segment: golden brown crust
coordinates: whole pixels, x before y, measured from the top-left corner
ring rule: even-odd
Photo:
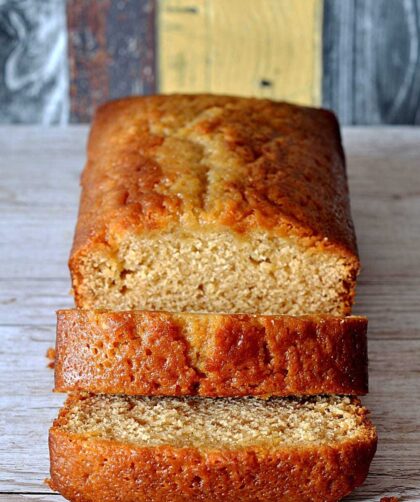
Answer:
[[[201,95],[174,95],[126,98],[103,105],[97,112],[89,139],[87,164],[82,177],[82,193],[78,224],[70,260],[76,299],[79,305],[78,290],[79,258],[93,246],[111,250],[116,236],[130,229],[140,233],[155,230],[169,231],[178,227],[185,229],[227,229],[250,237],[255,230],[295,238],[304,246],[327,249],[344,256],[351,262],[355,276],[359,267],[354,231],[350,213],[345,167],[338,125],[334,115],[328,111],[259,99]]]
[[[349,440],[329,446],[292,446],[271,450],[249,447],[238,450],[202,451],[192,447],[178,448],[169,446],[147,447],[71,433],[60,428],[60,418],[51,430],[49,438],[51,467],[50,487],[73,502],[142,502],[176,502],[197,500],[206,501],[223,500],[227,502],[270,502],[274,500],[324,502],[339,500],[363,483],[367,475],[370,463],[376,449],[376,436],[374,428],[370,425],[365,436],[354,440]]]
[[[141,395],[156,395],[246,396],[340,394],[365,394],[367,390],[367,319],[362,317],[308,316],[269,316],[202,314],[175,314],[164,312],[132,311],[122,312],[74,310],[58,311],[55,371],[55,390],[62,392],[79,390],[97,393]]]

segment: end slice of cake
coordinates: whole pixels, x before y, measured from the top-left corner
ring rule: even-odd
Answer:
[[[367,413],[356,398],[338,397],[317,397],[305,399],[277,398],[262,400],[251,398],[232,399],[131,397],[123,396],[88,395],[70,397],[50,431],[51,487],[70,500],[112,502],[222,500],[226,502],[319,501],[338,501],[364,481],[376,448],[376,432],[367,417]]]

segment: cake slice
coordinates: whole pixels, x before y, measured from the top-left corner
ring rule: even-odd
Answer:
[[[99,393],[141,395],[197,395],[214,397],[288,395],[343,394],[361,395],[367,393],[367,319],[363,317],[338,317],[329,315],[283,316],[196,314],[138,311],[94,311],[73,309],[58,311],[57,326],[55,372],[55,391],[84,391]]]
[[[50,431],[51,487],[72,501],[130,502],[179,501],[269,502],[276,501],[337,501],[364,482],[376,447],[376,432],[367,417],[367,413],[356,398],[340,397],[316,397],[304,399],[276,398],[265,400],[250,398],[233,399],[128,397],[124,396],[87,395],[70,397]]]
[[[260,99],[203,95],[174,95],[126,98],[106,104],[97,111],[89,139],[87,164],[83,173],[80,211],[70,263],[76,305],[80,308],[138,309],[201,312],[280,314],[320,313],[347,314],[351,311],[359,265],[354,229],[351,218],[344,159],[338,124],[333,114],[325,110]]]

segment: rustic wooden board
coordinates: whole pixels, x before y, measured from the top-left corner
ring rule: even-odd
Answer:
[[[83,164],[86,127],[73,127],[63,129],[45,129],[25,127],[0,129],[0,209],[2,216],[0,221],[0,335],[2,342],[0,350],[0,500],[20,501],[27,500],[52,501],[63,500],[57,495],[51,494],[43,482],[48,473],[47,430],[64,396],[51,393],[53,377],[44,354],[54,341],[54,309],[72,305],[66,264],[77,209],[79,172]],[[358,290],[357,312],[370,316],[370,394],[363,401],[371,408],[380,436],[379,446],[367,483],[346,500],[377,502],[382,495],[400,495],[403,501],[420,501],[420,393],[418,389],[420,347],[420,129],[396,128],[353,128],[345,130],[353,210],[364,268]]]
[[[344,123],[369,124],[387,123],[402,124],[420,124],[420,0],[391,1],[387,0],[345,0],[324,0],[323,48],[323,104],[334,109]]]
[[[0,5],[0,102],[1,106],[0,123],[39,123],[46,124],[67,123],[69,103],[68,94],[68,72],[66,48],[66,37],[65,2],[56,0],[30,1],[1,0]]]
[[[96,106],[105,100],[132,94],[150,94],[156,92],[213,92],[272,97],[306,103],[321,103],[337,111],[344,124],[420,124],[420,0],[242,0],[48,0],[1,0],[0,8],[0,123],[40,123],[45,124],[89,121]]]
[[[305,104],[319,104],[321,95],[321,68],[322,0],[302,0],[296,3],[285,0],[228,0],[214,0],[207,2],[200,0],[160,0],[158,4],[158,60],[160,92],[207,92],[259,96],[290,100]]]
[[[0,494],[0,502],[9,502],[7,501],[16,502],[59,502],[64,500],[60,495],[53,493],[46,494],[42,495],[37,493],[28,493],[16,494],[8,493],[6,494]]]
[[[156,91],[155,50],[155,0],[121,0],[117,1],[103,0],[69,0],[67,4],[68,38],[70,76],[71,122],[84,122],[89,121],[96,106],[109,99],[133,94],[150,94]]]
[[[84,155],[86,139],[86,129],[81,126],[73,126],[70,134],[68,129],[49,129],[22,127],[13,129],[13,138],[3,128],[0,134],[1,168],[2,177],[0,185],[0,228],[2,256],[13,257],[6,260],[0,260],[0,278],[18,279],[37,278],[43,281],[57,277],[64,278],[68,277],[65,263],[68,257],[72,239],[78,203],[79,172],[84,163]]]

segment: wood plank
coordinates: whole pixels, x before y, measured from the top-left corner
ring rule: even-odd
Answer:
[[[344,141],[347,157],[353,217],[357,233],[363,270],[360,280],[383,277],[392,278],[397,277],[404,278],[419,277],[420,271],[418,266],[420,254],[420,179],[419,175],[420,155],[420,128],[350,128],[344,131]]]
[[[2,325],[15,326],[55,326],[55,311],[61,308],[72,308],[74,305],[73,298],[70,293],[71,286],[69,272],[67,279],[50,279],[46,280],[34,279],[0,279],[0,317]]]
[[[420,217],[420,179],[418,167],[420,163],[420,130],[404,128],[349,128],[344,130],[344,142],[347,153],[348,167],[353,216],[357,232],[360,254],[363,268],[359,281],[354,313],[369,315],[369,336],[376,338],[419,338],[420,318],[419,300],[420,296]]]
[[[0,220],[0,244],[2,256],[9,257],[13,256],[13,260],[0,260],[0,278],[38,278],[42,279],[61,278],[68,276],[67,267],[67,262],[74,231],[74,224],[77,212],[75,209],[60,212],[46,209],[40,209],[31,211],[22,209],[10,210],[2,210],[2,215],[4,219]],[[20,232],[10,232],[10,229],[18,227]],[[32,254],[28,261],[28,252]],[[46,262],[50,263],[46,267]]]
[[[198,1],[169,0],[169,1],[158,1],[158,15],[157,19],[158,33],[158,48],[157,59],[159,78],[159,89],[160,93],[183,92],[200,92],[208,89],[210,84],[209,65],[209,57],[207,44],[208,36],[208,6],[206,2]]]
[[[420,311],[419,307],[420,289],[420,277],[369,277],[368,269],[365,269],[361,276],[357,289],[356,302],[353,313],[368,316],[369,320],[369,339],[393,340],[412,339],[420,339]]]
[[[14,210],[20,208],[31,213],[38,208],[47,209],[53,212],[62,207],[77,211],[80,173],[85,161],[85,153],[88,130],[87,126],[78,126],[74,125],[69,128],[44,128],[29,126],[22,126],[11,128],[4,126],[0,126],[0,172],[7,174],[0,179],[0,210]]]
[[[420,124],[420,53],[418,49],[420,42],[420,0],[406,0],[402,3],[385,0],[368,1],[350,0],[343,2],[335,0],[325,0],[324,7],[323,42],[323,104],[335,110],[344,124],[375,124],[382,123],[405,124]]]
[[[0,502],[9,502],[7,501],[16,502],[26,502],[30,501],[35,502],[58,502],[66,500],[58,494],[52,493],[41,495],[37,493],[19,493],[21,494],[12,493],[0,494]]]
[[[42,483],[48,474],[48,448],[47,443],[48,429],[57,413],[57,409],[63,400],[63,396],[50,393],[53,386],[53,371],[47,367],[46,352],[54,341],[54,327],[6,327],[2,326],[1,331],[2,345],[0,349],[0,387],[1,391],[0,408],[0,426],[2,439],[0,443],[0,492],[30,492],[49,493],[49,488]],[[13,370],[13,378],[10,377]]]
[[[290,100],[306,104],[319,104],[321,85],[321,30],[322,4],[320,0],[303,0],[291,3],[286,0],[238,0],[205,2],[201,0],[160,0],[158,12],[159,40],[159,86],[162,93],[181,92],[207,92],[259,96]]]
[[[73,236],[79,196],[79,176],[85,161],[85,146],[87,131],[86,127],[75,126],[70,129],[54,128],[49,130],[24,126],[13,129],[12,135],[7,128],[0,128],[0,172],[8,174],[0,180],[0,248],[1,256],[9,259],[0,260],[0,278],[12,279],[35,277],[43,279],[60,277],[67,278],[68,274],[66,265]]]
[[[418,427],[420,419],[420,395],[418,391],[420,348],[420,340],[412,341],[370,341],[370,394],[362,401],[372,411],[372,419],[377,427],[379,438],[378,450],[372,464],[370,473],[366,483],[348,500],[377,500],[381,496],[397,495],[402,497],[404,501],[409,500],[418,501],[420,497],[420,472],[418,468],[420,460],[420,431]]]
[[[68,91],[68,70],[66,48],[66,31],[65,2],[53,0],[44,0],[40,2],[0,2],[0,66],[1,70],[0,85],[0,100],[1,106],[0,123],[24,123],[59,124],[67,123],[69,106]]]
[[[155,51],[155,0],[127,0],[111,1],[93,0],[88,2],[84,0],[69,0],[67,4],[68,34],[68,44],[70,67],[71,122],[86,122],[90,120],[95,108],[102,102],[119,97],[134,94],[150,94],[156,92]]]

